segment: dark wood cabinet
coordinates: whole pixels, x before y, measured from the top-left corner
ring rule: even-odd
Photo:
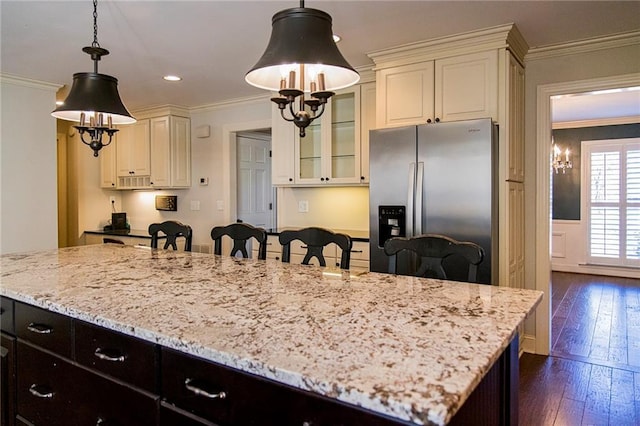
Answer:
[[[114,425],[185,426],[278,425],[337,426],[360,425],[380,426],[410,424],[325,397],[129,336],[56,313],[3,298],[3,326],[10,310],[15,316],[15,337],[2,329],[2,363],[1,426],[28,425]],[[450,424],[517,424],[517,383],[518,351],[517,336],[452,420]]]
[[[0,358],[1,362],[0,375],[0,426],[13,426],[15,417],[15,399],[16,379],[15,352],[16,338],[3,332],[0,335]]]
[[[397,425],[402,423],[339,402],[252,375],[166,348],[161,349],[161,392],[164,402],[220,425],[329,425],[335,426],[358,425]]]
[[[4,298],[0,298],[0,330],[7,333],[11,335],[15,335],[14,310],[14,303],[12,299]]]
[[[71,358],[72,343],[72,320],[67,316],[25,304],[21,303],[15,303],[15,333],[18,338],[28,341],[38,346],[56,353],[67,358]]]
[[[158,350],[156,345],[116,332],[102,328],[80,321],[75,321],[75,353],[76,361],[80,364],[126,382],[131,385],[150,392],[155,392],[157,388],[156,384],[157,356]]]

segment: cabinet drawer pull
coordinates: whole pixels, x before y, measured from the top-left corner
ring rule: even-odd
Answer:
[[[353,253],[363,253],[363,250],[350,250],[352,254]]]
[[[94,353],[96,357],[102,360],[114,362],[125,362],[125,356],[120,354],[116,350],[104,349],[97,347]]]
[[[224,391],[217,393],[211,393],[195,385],[196,380],[189,378],[185,378],[185,385],[186,389],[197,395],[212,399],[225,399],[227,395]]]
[[[44,324],[30,323],[27,327],[28,330],[35,333],[40,334],[49,334],[53,332],[53,328]]]
[[[35,396],[41,398],[53,398],[54,392],[48,389],[47,387],[36,384],[32,384],[29,389],[30,393]]]

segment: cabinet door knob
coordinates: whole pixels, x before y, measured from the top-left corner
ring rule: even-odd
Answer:
[[[436,117],[435,121],[438,122],[440,122],[440,118],[438,118]]]
[[[329,177],[328,177],[324,179],[327,181],[329,181]]]
[[[289,181],[292,182],[293,180],[293,178],[289,178]]]
[[[433,121],[430,119],[431,118],[427,119],[427,121],[425,122],[430,123]]]

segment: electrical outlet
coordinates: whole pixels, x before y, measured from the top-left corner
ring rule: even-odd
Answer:
[[[298,211],[302,213],[305,213],[309,211],[309,204],[307,200],[302,200],[304,201],[299,201],[298,206]]]

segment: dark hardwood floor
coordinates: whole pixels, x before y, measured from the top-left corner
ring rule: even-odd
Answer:
[[[524,354],[520,361],[520,425],[640,425],[640,280],[554,272],[552,278],[552,351],[549,357],[528,354]]]

